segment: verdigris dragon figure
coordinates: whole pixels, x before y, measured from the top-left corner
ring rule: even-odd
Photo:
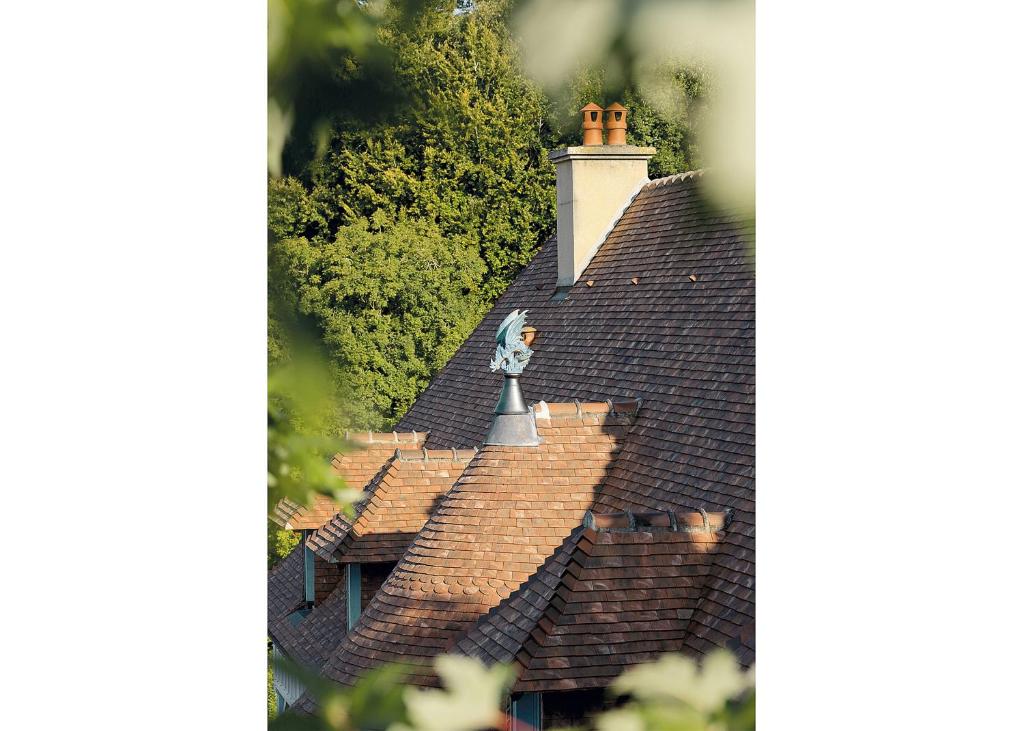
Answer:
[[[490,365],[492,371],[504,370],[507,374],[518,374],[522,373],[533,352],[523,341],[522,331],[526,321],[527,310],[515,310],[506,317],[498,328],[496,339],[498,344],[493,358]]]

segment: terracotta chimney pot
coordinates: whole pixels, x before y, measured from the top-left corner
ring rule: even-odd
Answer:
[[[626,145],[626,123],[627,109],[617,102],[612,104],[605,110],[608,114],[606,127],[608,131],[607,145]]]
[[[603,109],[599,106],[593,103],[589,103],[580,110],[583,116],[583,146],[603,145],[602,133],[604,125],[603,120]]]

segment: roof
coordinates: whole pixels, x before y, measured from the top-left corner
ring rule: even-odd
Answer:
[[[324,667],[327,677],[351,683],[359,673],[388,661],[424,662],[446,649],[486,611],[511,595],[544,561],[584,517],[623,443],[637,407],[636,402],[615,407],[605,403],[549,408],[547,419],[537,410],[536,424],[543,443],[530,449],[492,445],[483,446],[466,467],[458,481],[443,499],[382,587]],[[413,676],[415,682],[434,683],[429,670]]]
[[[450,489],[476,451],[472,450],[395,449],[395,441],[384,441],[384,448],[390,450],[390,455],[364,489],[368,496],[357,504],[353,521],[338,513],[307,540],[307,544],[320,558],[339,563],[353,562],[368,563],[398,561],[417,532],[422,528],[438,499]],[[268,630],[272,638],[286,655],[305,666],[318,669],[345,635],[347,626],[347,599],[345,582],[341,581],[325,600],[302,617],[291,613],[304,605],[302,589],[303,566],[300,545],[282,563],[289,568],[272,573],[270,580],[271,591],[288,599],[281,602],[277,614],[271,613]],[[365,451],[343,455],[360,457],[367,472],[374,458]],[[397,443],[422,443],[423,437],[401,440]]]
[[[521,683],[554,681],[545,671],[583,687],[600,684],[601,672],[584,673],[584,666],[611,672],[611,666],[658,650],[635,644],[644,641],[615,625],[636,625],[642,611],[677,613],[663,644],[698,656],[717,646],[737,649],[744,664],[753,661],[754,575],[754,273],[747,242],[735,217],[707,206],[700,195],[700,172],[651,181],[642,187],[564,300],[554,300],[558,244],[550,239],[398,424],[400,430],[430,431],[426,448],[471,448],[483,442],[502,383],[488,368],[498,324],[512,309],[530,309],[530,324],[538,329],[532,360],[520,382],[527,400],[545,402],[534,408],[543,442],[539,447],[481,447],[352,630],[326,662],[323,672],[342,683],[385,660],[424,661],[480,636],[520,658],[524,672]],[[715,537],[713,551],[701,551],[698,538],[666,531],[601,531],[602,513],[689,512],[699,506],[711,515],[731,511],[733,522]],[[564,638],[581,629],[596,654],[618,655],[604,667],[568,652]],[[484,633],[492,611],[516,619],[529,640]],[[646,611],[609,594],[594,601],[592,593],[646,591]],[[658,586],[658,581],[694,578],[693,585]],[[580,527],[588,510],[596,516],[592,527]],[[522,604],[528,598],[537,603],[534,617]],[[607,607],[609,616],[627,621],[597,622]],[[617,402],[630,402],[633,413],[623,415]],[[414,681],[433,683],[426,669]]]
[[[695,656],[730,643],[754,620],[754,369],[755,283],[749,245],[735,217],[707,206],[699,193],[701,173],[691,173],[655,180],[643,186],[563,301],[552,301],[557,273],[557,243],[548,241],[399,423],[398,428],[432,431],[428,442],[460,447],[478,444],[486,434],[501,380],[485,368],[493,352],[493,334],[504,316],[513,309],[529,309],[529,323],[538,329],[534,355],[520,381],[526,399],[560,402],[642,397],[643,408],[595,503],[594,512],[689,509],[698,504],[710,511],[733,510],[734,522],[720,545],[685,646]]]
[[[303,563],[302,545],[298,544],[289,553],[270,569],[268,576],[268,626],[273,626],[276,622],[304,604]]]
[[[320,556],[332,562],[375,562],[398,561],[418,531],[423,527],[436,503],[454,484],[471,458],[476,454],[476,450],[417,450],[399,449],[365,488],[366,498],[357,505],[355,519],[351,521],[339,513],[310,537],[306,544]]]
[[[268,632],[280,649],[291,659],[308,668],[319,669],[344,636],[347,626],[345,621],[347,604],[346,583],[342,580],[322,603],[315,606],[305,616],[288,614],[279,617],[268,625]],[[301,587],[301,574],[298,582]],[[297,550],[301,553],[301,544]]]
[[[332,460],[332,465],[337,473],[342,476],[348,485],[362,488],[378,471],[399,447],[414,448],[422,446],[428,435],[425,431],[419,432],[414,430],[406,432],[363,432],[346,434],[346,440],[355,447],[352,451],[336,454]],[[312,505],[306,506],[286,498],[281,500],[275,508],[272,518],[278,525],[291,530],[319,529],[339,512],[339,505],[329,496],[317,494]]]
[[[630,665],[651,661],[661,652],[682,650],[688,627],[710,569],[719,534],[728,522],[727,514],[653,512],[637,514],[621,513],[588,516],[536,573],[508,599],[481,619],[456,645],[457,651],[486,661],[514,663],[518,677],[513,692],[591,689],[603,687]]]
[[[338,622],[336,618],[345,616],[345,583],[341,582],[322,604],[305,613],[306,605],[304,591],[304,564],[303,547],[300,542],[270,570],[268,580],[268,633],[280,649],[292,659],[307,667],[319,668],[330,653],[337,645],[345,631],[345,621]]]

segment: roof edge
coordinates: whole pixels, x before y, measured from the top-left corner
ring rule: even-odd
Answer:
[[[368,446],[372,445],[403,444],[422,444],[429,437],[430,431],[418,432],[414,430],[407,432],[345,431],[345,440],[355,444]]]
[[[541,401],[531,406],[537,419],[554,419],[575,418],[582,419],[586,416],[621,416],[633,418],[638,413],[644,401],[640,398],[636,398],[617,402],[610,399],[598,402],[582,402],[575,400],[568,402],[549,402]]]

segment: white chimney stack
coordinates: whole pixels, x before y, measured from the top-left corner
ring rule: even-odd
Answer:
[[[656,148],[617,144],[602,144],[600,130],[604,125],[600,118],[605,110],[593,104],[589,104],[582,110],[585,145],[553,151],[548,157],[556,165],[557,185],[557,220],[558,274],[556,286],[564,290],[575,283],[631,200],[648,179],[648,161],[656,152]],[[625,109],[615,103],[609,109],[609,137],[611,141],[625,140]]]

